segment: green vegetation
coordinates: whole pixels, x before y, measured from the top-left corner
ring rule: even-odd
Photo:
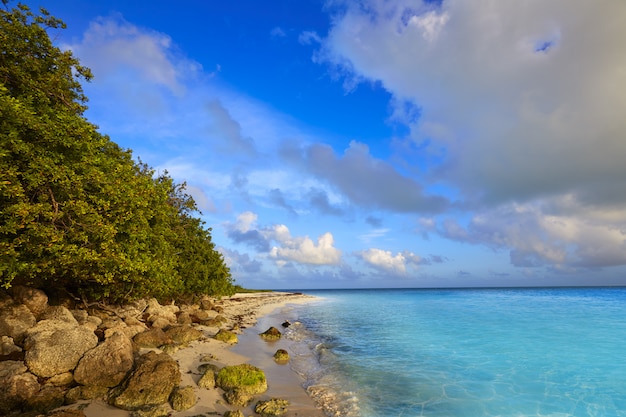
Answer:
[[[222,368],[219,372],[216,379],[216,385],[226,391],[233,390],[237,390],[244,393],[253,395],[265,392],[267,388],[266,378],[264,372],[260,369],[249,364],[240,364],[242,365],[229,366]]]
[[[122,149],[84,117],[86,99],[79,81],[92,79],[91,71],[80,64],[70,51],[63,51],[52,44],[47,31],[64,29],[64,23],[43,10],[38,15],[22,4],[9,10],[8,0],[2,0],[0,11],[0,285],[5,288],[18,284],[67,292],[82,299],[121,302],[146,296],[168,299],[201,295],[232,295],[235,290],[228,267],[212,242],[211,232],[198,217],[197,206],[182,184],[177,184],[165,173],[159,176],[147,165],[133,160],[131,151]]]

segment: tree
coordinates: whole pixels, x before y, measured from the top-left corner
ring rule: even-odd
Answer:
[[[233,291],[232,279],[222,257],[214,248],[209,230],[193,214],[199,214],[192,198],[166,174],[155,178],[153,170],[143,163],[133,161],[131,151],[123,149],[99,132],[83,115],[87,102],[79,80],[91,80],[91,73],[68,51],[62,51],[51,43],[47,30],[65,28],[64,24],[44,10],[37,16],[24,4],[8,11],[7,0],[2,0],[6,10],[0,10],[0,284],[6,288],[14,284],[23,284],[65,291],[84,298],[120,301],[149,295],[167,299],[197,293],[227,294]]]

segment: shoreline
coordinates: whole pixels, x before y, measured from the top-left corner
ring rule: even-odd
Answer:
[[[290,364],[277,364],[273,359],[274,352],[285,344],[280,342],[266,342],[257,335],[271,326],[281,329],[281,323],[285,321],[285,313],[291,306],[316,301],[316,297],[300,293],[282,292],[262,292],[258,293],[241,293],[216,301],[215,304],[223,308],[223,315],[228,321],[221,328],[234,329],[238,337],[238,344],[230,345],[212,338],[220,328],[198,325],[198,329],[202,330],[206,339],[192,342],[188,346],[170,354],[179,363],[182,380],[180,386],[190,385],[196,388],[197,404],[185,411],[171,411],[169,415],[173,417],[187,417],[203,415],[222,415],[226,412],[239,409],[246,415],[255,415],[253,408],[256,401],[279,397],[291,403],[283,417],[293,417],[305,415],[312,417],[325,417],[324,413],[305,389],[302,377],[292,370]],[[211,363],[221,367],[248,363],[262,369],[266,376],[269,389],[264,393],[256,396],[252,404],[246,407],[234,407],[227,404],[218,388],[206,389],[197,387],[197,383],[201,376],[197,366],[207,362],[200,360],[207,356],[212,356]],[[111,406],[99,399],[79,404],[86,417],[131,417],[131,412]],[[141,349],[142,354],[149,350],[159,349]],[[75,403],[74,405],[65,408],[77,408]]]

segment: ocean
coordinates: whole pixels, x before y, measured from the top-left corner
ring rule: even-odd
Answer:
[[[305,292],[321,298],[312,303],[292,307],[287,316],[294,323],[284,331],[290,344],[292,369],[302,376],[306,390],[321,405],[328,416],[363,417],[570,417],[603,417],[626,416],[626,288],[534,288],[530,289],[464,289],[318,290]]]

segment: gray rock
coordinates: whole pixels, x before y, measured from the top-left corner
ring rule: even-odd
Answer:
[[[274,398],[266,401],[259,401],[256,405],[254,411],[264,417],[269,416],[278,416],[282,415],[286,413],[289,402],[286,400]]]
[[[16,344],[20,345],[24,339],[26,331],[36,324],[36,319],[32,312],[23,304],[10,306],[0,311],[0,334],[13,338]]]
[[[8,412],[16,408],[20,408],[25,402],[29,398],[35,395],[41,388],[36,376],[29,372],[23,362],[19,361],[1,361],[0,366],[0,414],[8,414]]]
[[[157,406],[167,402],[174,388],[178,386],[181,380],[180,372],[178,363],[172,359],[169,355],[162,353],[160,354],[150,351],[137,360],[135,368],[127,377],[120,388],[119,394],[113,396],[112,403],[115,406],[127,410],[138,410]]]
[[[43,320],[26,332],[24,347],[26,351],[25,361],[30,371],[34,374],[41,377],[51,377],[74,369],[83,355],[89,350],[95,347],[98,342],[98,338],[93,332],[86,328],[78,325],[56,320]]]
[[[134,361],[132,343],[128,337],[121,333],[116,333],[107,339],[102,343],[93,349],[88,351],[80,360],[74,372],[74,380],[80,384],[85,385],[112,387],[119,385],[127,374],[132,368]]]
[[[186,344],[190,342],[204,338],[203,333],[199,330],[188,325],[183,325],[179,326],[174,326],[169,328],[165,333],[173,342],[181,344]]]

